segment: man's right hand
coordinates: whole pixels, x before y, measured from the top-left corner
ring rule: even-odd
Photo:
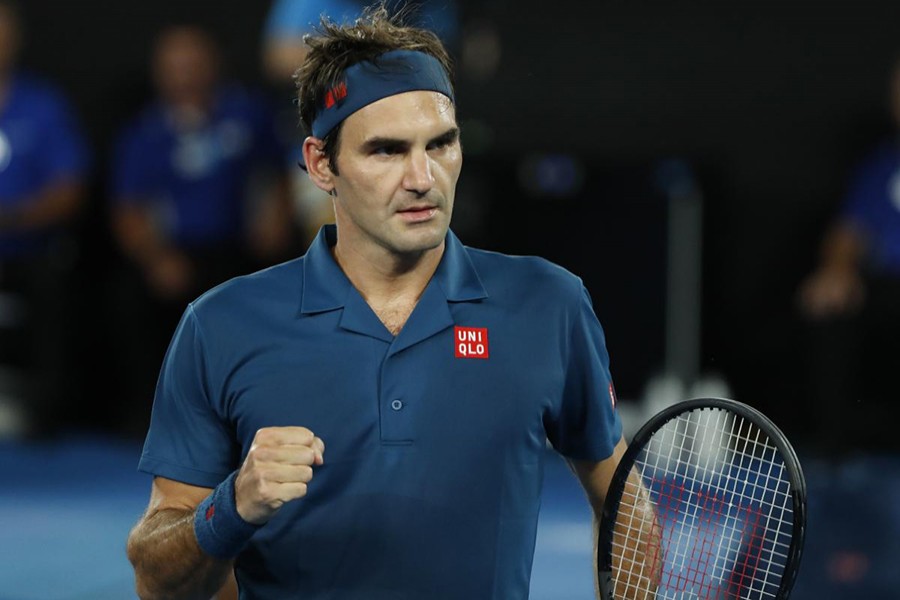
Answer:
[[[855,313],[861,308],[865,298],[865,286],[859,273],[849,269],[820,268],[801,284],[798,298],[801,309],[806,316],[813,319],[821,319],[835,317]]]
[[[195,276],[194,268],[187,256],[178,250],[167,249],[161,251],[150,260],[145,269],[145,275],[149,286],[155,295],[164,300],[176,300],[190,296]]]
[[[305,427],[272,427],[259,429],[235,481],[235,500],[238,513],[247,522],[259,525],[267,522],[286,502],[303,497],[307,494],[307,484],[313,479],[313,466],[323,465],[324,442]]]

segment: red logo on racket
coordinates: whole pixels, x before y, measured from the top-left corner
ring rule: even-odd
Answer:
[[[455,326],[454,329],[455,358],[474,358],[485,359],[489,358],[488,329],[486,328],[467,327]]]
[[[608,391],[612,406],[615,409],[617,405],[617,399],[614,386],[612,382],[610,382],[608,387]]]

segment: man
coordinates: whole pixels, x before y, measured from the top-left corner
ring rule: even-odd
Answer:
[[[289,214],[284,189],[286,175],[282,169],[282,153],[266,103],[249,91],[220,81],[218,52],[214,40],[201,29],[181,25],[161,32],[153,53],[153,76],[159,96],[128,126],[119,141],[113,180],[115,200],[114,227],[124,251],[142,269],[151,292],[160,299],[178,299],[198,292],[195,287],[214,278],[203,269],[214,268],[226,272],[218,258],[227,257],[240,261],[247,252],[260,257],[276,255],[286,241],[283,218]],[[257,200],[254,206],[247,197],[255,174],[262,172],[282,186],[272,186],[274,201]]]
[[[303,41],[304,36],[315,33],[315,28],[323,14],[336,23],[351,23],[361,15],[365,8],[365,3],[358,0],[276,0],[272,5],[267,16],[263,36],[263,65],[270,80],[277,84],[292,80],[297,67],[305,58],[308,48]],[[435,32],[446,46],[453,47],[458,46],[460,25],[459,20],[459,8],[454,0],[399,2],[395,0],[387,0],[390,6],[405,7],[418,26]]]
[[[571,460],[598,514],[613,471],[624,449],[603,335],[580,280],[562,269],[538,258],[511,257],[467,248],[448,230],[462,158],[446,52],[432,33],[395,24],[380,7],[352,26],[324,22],[298,75],[301,120],[310,132],[302,152],[311,180],[333,198],[336,226],[326,226],[304,257],[227,283],[191,304],[178,328],[163,368],[141,469],[155,475],[149,509],[130,535],[128,550],[142,598],[192,598],[212,594],[233,567],[245,598],[526,598],[539,508],[545,440]]]
[[[27,400],[28,408],[4,406],[5,399],[17,394],[15,390],[0,389],[0,415],[15,411],[36,430],[51,430],[60,424],[49,420],[66,413],[64,404],[66,388],[67,338],[73,328],[69,312],[75,248],[73,227],[82,208],[89,165],[89,151],[68,102],[53,86],[21,70],[17,65],[22,34],[19,12],[16,3],[0,0],[0,292],[4,296],[0,313],[0,362],[23,369],[29,375],[21,394]],[[12,423],[9,433],[20,433]]]
[[[276,0],[270,8],[263,33],[263,67],[270,83],[276,86],[279,94],[288,87],[294,88],[294,74],[298,65],[302,64],[308,50],[303,37],[315,33],[315,28],[323,15],[337,23],[351,23],[362,14],[366,3],[359,0]],[[306,244],[314,239],[322,225],[335,222],[331,199],[313,184],[306,174],[297,169],[291,182],[293,199],[298,224]],[[403,6],[417,25],[433,31],[440,36],[445,45],[456,46],[459,27],[458,8],[454,0],[443,0],[407,3],[390,0],[392,5]],[[285,133],[293,132],[289,154],[294,165],[302,156],[303,133],[297,127],[284,127]],[[284,115],[278,117],[285,123],[296,124],[296,114],[292,107],[285,106]]]
[[[810,326],[809,350],[811,395],[815,404],[813,408],[815,441],[826,453],[837,456],[858,445],[893,439],[891,422],[879,417],[878,403],[864,411],[860,400],[894,403],[894,394],[890,374],[900,358],[897,341],[900,331],[900,145],[895,133],[873,150],[855,170],[842,207],[822,241],[818,266],[801,284],[799,292],[800,309]],[[890,106],[895,128],[900,127],[900,64],[894,63],[890,78]]]
[[[135,405],[150,407],[148,401],[168,338],[187,301],[222,281],[283,259],[292,234],[283,146],[279,143],[267,104],[247,89],[220,81],[218,50],[210,35],[197,27],[181,26],[166,28],[158,37],[153,54],[153,77],[159,96],[125,129],[119,141],[113,171],[113,230],[129,265],[119,282],[122,308],[119,344],[127,377],[129,411],[146,419],[144,411],[134,411]]]

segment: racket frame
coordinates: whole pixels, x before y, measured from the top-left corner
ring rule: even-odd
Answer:
[[[767,417],[757,409],[738,401],[725,398],[696,398],[676,403],[653,416],[634,435],[616,469],[607,493],[599,526],[597,552],[598,583],[603,600],[625,600],[613,596],[612,559],[612,547],[615,519],[628,478],[638,454],[645,448],[653,435],[667,423],[680,415],[703,409],[724,409],[750,422],[766,434],[783,457],[791,488],[791,498],[793,509],[792,535],[781,583],[775,600],[787,600],[797,576],[805,537],[807,508],[805,476],[795,450],[781,430]]]

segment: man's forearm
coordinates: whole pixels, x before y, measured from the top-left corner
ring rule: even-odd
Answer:
[[[662,530],[659,518],[649,492],[637,471],[631,470],[618,509],[613,532],[613,545],[615,549],[613,557],[613,568],[616,574],[616,597],[631,600],[650,600],[654,598],[661,579],[662,563]]]
[[[21,205],[13,209],[0,212],[0,232],[29,232],[67,223],[75,217],[81,207],[83,192],[83,185],[76,181],[63,181],[46,188],[37,195]]]
[[[135,569],[137,593],[142,600],[162,598],[169,600],[207,600],[218,591],[232,567],[230,561],[213,558],[203,552],[197,542],[193,526],[193,511],[166,509],[143,518],[132,531],[129,537],[127,551],[128,557]]]

